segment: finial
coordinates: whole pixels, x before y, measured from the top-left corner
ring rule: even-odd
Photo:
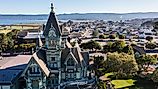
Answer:
[[[54,6],[52,2],[51,5],[51,12],[54,12]]]

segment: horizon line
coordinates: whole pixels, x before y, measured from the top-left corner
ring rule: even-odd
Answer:
[[[58,14],[58,13],[55,15],[60,15],[69,14],[128,14],[141,13],[158,13],[158,12],[122,12],[124,13],[116,12],[79,12],[75,13],[77,12],[73,12],[71,13],[60,13]],[[0,15],[49,15],[49,13],[27,13],[29,14],[23,13],[1,13]]]

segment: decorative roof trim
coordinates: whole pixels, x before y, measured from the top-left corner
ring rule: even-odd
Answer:
[[[75,57],[71,51],[67,56],[64,64],[66,65],[68,60],[72,57],[72,60],[73,58],[78,65],[78,62],[76,58]]]

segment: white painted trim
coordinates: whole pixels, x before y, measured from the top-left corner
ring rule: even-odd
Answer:
[[[78,64],[78,62],[74,55],[73,55],[71,51],[66,58],[65,62],[63,63],[66,65],[67,65],[67,61],[71,58],[75,60],[73,61],[77,62],[75,63]]]

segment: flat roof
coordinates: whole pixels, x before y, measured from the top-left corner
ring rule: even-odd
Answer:
[[[31,59],[32,55],[17,55],[19,56],[7,57],[3,57],[1,61],[0,59],[0,67],[1,65],[0,69],[4,69],[15,66],[26,64],[28,64],[29,60]]]
[[[30,60],[32,56],[33,55],[17,55],[19,56],[5,57],[1,57],[0,64],[0,85],[10,85],[14,83],[15,82],[16,82],[17,77],[19,77],[24,69],[26,68],[28,63]]]

